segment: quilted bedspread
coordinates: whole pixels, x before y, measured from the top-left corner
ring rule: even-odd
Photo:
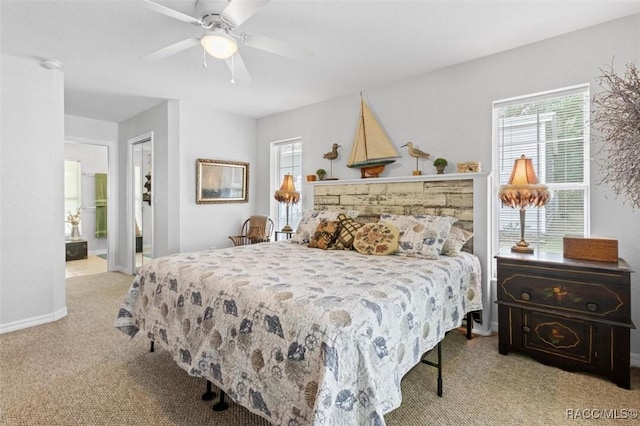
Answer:
[[[155,259],[142,268],[132,284],[117,316],[115,326],[132,337],[140,331],[171,353],[176,363],[191,375],[205,377],[227,393],[233,400],[277,425],[385,425],[384,415],[401,404],[401,378],[418,363],[425,352],[435,347],[447,331],[459,326],[466,312],[481,309],[481,276],[478,258],[468,253],[432,260],[394,256],[366,256],[353,251],[325,251],[283,241],[168,256]]]

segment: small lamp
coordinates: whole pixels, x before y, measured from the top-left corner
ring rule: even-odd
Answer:
[[[522,155],[520,158],[515,160],[513,170],[509,180],[507,184],[501,186],[498,195],[503,204],[513,208],[520,208],[520,218],[521,238],[519,242],[511,248],[511,252],[526,253],[533,253],[534,251],[524,239],[525,217],[525,208],[529,206],[536,207],[541,207],[547,204],[550,199],[550,194],[546,186],[539,184],[532,164],[532,160]]]
[[[286,225],[282,229],[283,232],[292,232],[293,230],[289,223],[289,210],[291,204],[295,204],[299,201],[300,197],[300,193],[296,191],[294,184],[292,175],[286,174],[282,183],[280,189],[275,191],[274,198],[278,201],[286,204]]]

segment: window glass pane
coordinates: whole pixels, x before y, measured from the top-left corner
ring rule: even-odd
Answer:
[[[516,159],[523,155],[531,159],[539,181],[547,186],[553,195],[551,200],[544,208],[527,208],[525,215],[525,240],[537,251],[562,252],[562,236],[567,235],[584,236],[586,231],[588,208],[587,197],[589,188],[588,177],[588,137],[589,95],[587,86],[578,90],[573,89],[542,97],[523,98],[520,102],[511,101],[495,105],[497,123],[496,142],[498,149],[497,171],[500,185],[507,184]],[[497,210],[497,249],[508,251],[520,238],[520,226],[519,209],[501,206]]]
[[[275,148],[277,177],[278,187],[282,182],[286,174],[291,174],[293,177],[294,185],[297,191],[300,191],[302,187],[302,144],[299,139],[294,141],[277,144]],[[287,211],[286,204],[280,203],[274,200],[279,205],[277,206],[278,216],[275,220],[275,226],[276,230],[282,229],[287,223]],[[295,230],[301,218],[301,202],[290,206],[289,213],[289,224]]]

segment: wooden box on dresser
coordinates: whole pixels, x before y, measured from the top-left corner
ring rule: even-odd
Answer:
[[[616,263],[568,259],[557,253],[540,253],[530,254],[502,253],[497,256],[497,299],[499,318],[499,352],[505,355],[511,351],[522,352],[544,363],[568,370],[582,370],[606,376],[620,387],[630,389],[630,329],[635,328],[631,320],[630,279],[631,268],[622,258]]]

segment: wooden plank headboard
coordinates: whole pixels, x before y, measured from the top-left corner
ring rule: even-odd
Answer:
[[[358,210],[362,216],[372,215],[376,216],[384,212],[399,214],[421,214],[444,215],[456,217],[464,228],[474,232],[474,236],[464,249],[473,252],[479,259],[482,267],[483,303],[487,308],[483,310],[481,325],[476,324],[474,331],[487,335],[491,333],[492,318],[497,318],[497,312],[490,296],[495,293],[495,287],[491,289],[491,279],[492,255],[490,251],[490,232],[489,228],[491,203],[496,197],[490,194],[491,186],[490,172],[375,178],[316,182],[312,183],[314,195],[314,210]]]
[[[371,180],[363,183],[343,183],[335,182],[314,186],[314,210],[357,210],[366,221],[374,221],[381,213],[404,214],[410,215],[419,214],[427,214],[441,216],[450,216],[458,218],[458,224],[469,231],[473,231],[474,216],[473,207],[473,179],[446,180],[436,181],[402,181],[396,182]],[[467,251],[473,252],[473,238],[463,248]]]

